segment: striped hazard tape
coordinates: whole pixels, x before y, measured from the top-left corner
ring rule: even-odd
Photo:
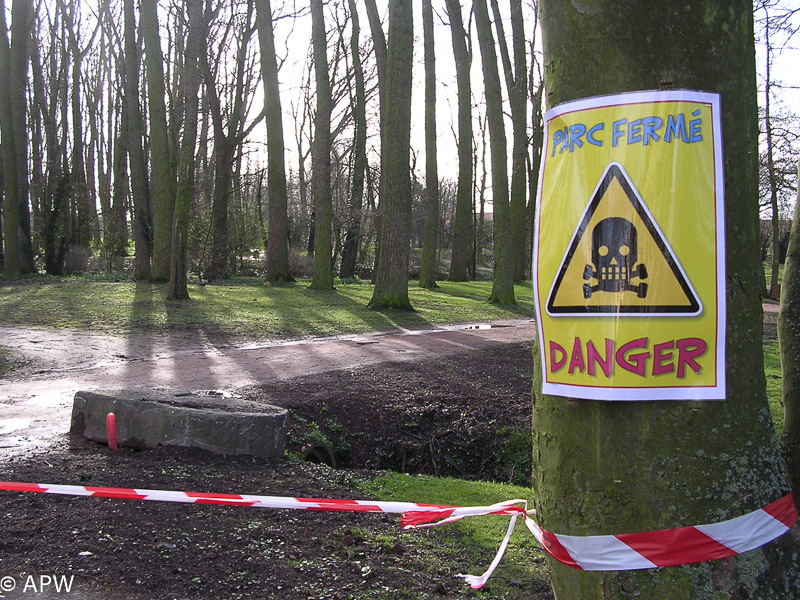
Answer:
[[[481,576],[461,575],[474,589],[482,587],[498,565],[506,549],[518,517],[522,515],[528,528],[542,546],[554,559],[574,568],[590,571],[643,569],[693,563],[723,558],[754,549],[786,533],[794,524],[798,517],[791,493],[756,511],[718,523],[647,532],[614,535],[578,536],[551,533],[541,528],[531,517],[525,500],[512,500],[491,505],[469,507],[400,502],[349,500],[188,492],[176,491],[11,482],[0,482],[0,490],[77,496],[185,503],[327,511],[402,513],[401,524],[405,529],[437,526],[472,516],[495,515],[511,515],[510,523],[497,554],[488,569]]]
[[[791,493],[760,509],[741,516],[717,523],[638,533],[590,536],[576,536],[550,533],[542,529],[530,519],[526,520],[526,524],[547,552],[560,562],[578,569],[590,571],[644,569],[694,563],[723,558],[755,549],[787,532],[796,522],[798,516]]]

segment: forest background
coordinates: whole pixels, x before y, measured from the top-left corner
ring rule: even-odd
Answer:
[[[311,12],[307,3],[234,0],[198,2],[199,52],[189,53],[189,2],[18,0],[2,6],[0,76],[8,81],[0,187],[6,199],[16,178],[18,203],[3,202],[3,248],[13,244],[10,221],[19,220],[20,260],[6,261],[7,250],[0,256],[7,279],[39,271],[54,275],[100,272],[124,278],[167,280],[181,148],[186,145],[186,85],[196,85],[198,101],[186,230],[187,273],[200,281],[257,275],[274,281],[313,275],[316,234],[321,227],[330,241],[331,273],[349,281],[374,279],[377,262],[381,198],[381,64],[386,58],[387,2],[321,2],[321,27],[316,33],[325,37],[324,69],[316,70]],[[529,279],[532,222],[541,142],[542,79],[536,2],[490,2],[495,69],[499,67],[504,126],[510,140],[504,151],[512,182],[493,181],[483,63],[479,50],[475,13],[450,0],[430,3],[432,55],[427,59],[435,73],[435,98],[426,97],[424,38],[420,5],[415,4],[409,156],[411,184],[408,218],[409,276],[415,280],[421,273],[426,220],[432,232],[433,279],[462,280],[493,277],[497,239],[511,236],[514,280]],[[761,116],[762,259],[775,262],[764,290],[777,284],[793,207],[798,151],[798,75],[791,62],[796,54],[797,7],[787,0],[755,1]],[[313,155],[322,73],[326,72],[330,96],[328,158],[328,192],[315,182]],[[271,237],[287,237],[286,265],[267,264],[271,221],[279,221]],[[504,186],[511,210],[509,227],[495,228],[495,187]],[[283,180],[268,177],[268,139],[282,147]],[[265,102],[264,67],[277,69],[277,102]],[[432,138],[425,138],[425,102],[435,107]],[[27,133],[11,145],[12,120]],[[269,136],[267,114],[280,112]],[[273,45],[263,43],[266,28],[272,30]],[[463,70],[460,88],[455,48]],[[197,83],[186,74],[197,65]],[[257,19],[269,9],[271,19]]]

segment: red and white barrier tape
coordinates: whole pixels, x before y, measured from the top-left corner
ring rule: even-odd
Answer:
[[[437,526],[471,516],[496,515],[511,515],[509,527],[496,556],[485,573],[481,576],[461,575],[475,589],[482,587],[498,565],[505,551],[518,517],[522,515],[528,528],[549,555],[562,563],[575,568],[589,571],[642,569],[686,564],[728,557],[754,549],[780,536],[791,528],[798,517],[791,493],[763,508],[739,517],[713,524],[639,533],[591,536],[574,536],[547,532],[531,519],[525,500],[512,500],[487,506],[463,507],[401,502],[299,498],[271,496],[225,494],[11,482],[0,482],[0,490],[43,493],[76,496],[257,507],[333,511],[400,513],[402,528],[417,528]]]
[[[578,569],[590,571],[642,569],[680,565],[724,558],[754,549],[786,533],[797,520],[798,516],[791,493],[760,509],[744,515],[717,523],[646,532],[613,535],[577,536],[550,533],[542,529],[530,519],[526,519],[527,526],[548,553],[560,562]]]

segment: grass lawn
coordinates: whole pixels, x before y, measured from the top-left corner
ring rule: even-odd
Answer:
[[[782,434],[784,425],[782,399],[782,373],[781,369],[779,347],[777,343],[773,343],[764,346],[764,356],[765,372],[767,387],[767,395],[769,404],[776,430],[779,436]]]
[[[486,303],[491,289],[490,281],[457,283],[441,282],[437,290],[424,290],[411,283],[408,293],[415,312],[366,310],[366,305],[371,297],[374,286],[366,284],[339,284],[334,292],[310,291],[308,280],[285,286],[270,286],[258,280],[249,280],[213,285],[189,285],[190,301],[167,302],[167,284],[40,279],[28,284],[0,286],[0,322],[12,324],[85,329],[110,333],[166,329],[188,329],[240,338],[271,336],[293,338],[307,336],[424,327],[436,324],[485,321],[516,318],[531,318],[533,314],[532,291],[529,282],[516,285],[517,306],[506,306]]]
[[[483,506],[502,501],[516,499],[531,500],[531,492],[529,488],[497,483],[467,481],[449,478],[388,473],[362,483],[363,489],[384,500],[450,505]],[[519,582],[524,582],[526,586],[543,589],[549,588],[547,571],[544,560],[545,554],[523,522],[518,519],[503,561],[490,582],[492,597],[515,598],[519,591]],[[485,516],[464,519],[446,527],[452,527],[459,534],[454,538],[437,537],[436,542],[441,553],[441,544],[445,542],[454,555],[468,553],[473,567],[469,574],[481,575],[491,562],[507,529],[510,517],[504,516]],[[410,536],[425,535],[423,531],[410,532]]]

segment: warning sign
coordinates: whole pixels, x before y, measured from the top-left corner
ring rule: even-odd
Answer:
[[[723,198],[718,95],[697,91],[645,92],[587,99],[561,105],[548,111],[539,188],[534,253],[534,287],[545,394],[604,400],[724,399],[724,342],[725,320]]]
[[[607,168],[587,206],[565,255],[547,302],[547,314],[564,316],[586,313],[650,314],[675,315],[700,313],[701,305],[672,249],[620,164],[612,163]]]

